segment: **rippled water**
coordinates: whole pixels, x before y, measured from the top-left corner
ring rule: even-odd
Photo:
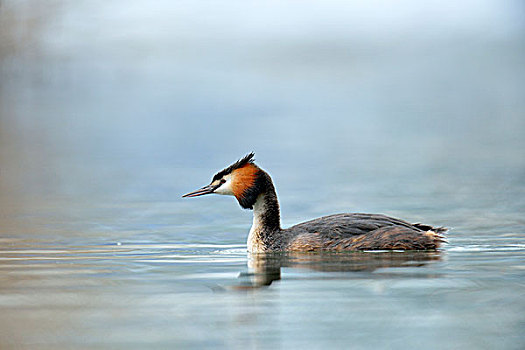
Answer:
[[[0,264],[2,282],[0,303],[3,315],[2,336],[4,345],[22,344],[26,346],[91,348],[110,347],[217,347],[234,348],[257,347],[346,347],[349,343],[358,348],[381,347],[451,347],[520,348],[523,343],[523,303],[525,240],[508,240],[508,244],[456,244],[440,252],[416,253],[396,252],[274,255],[246,258],[244,245],[180,244],[139,244],[127,243],[100,245],[69,246],[3,239]]]
[[[427,4],[409,1],[400,3],[268,2],[262,5],[239,2],[130,2],[55,1],[47,4],[24,0],[0,2],[0,349],[261,348],[525,349],[525,65],[523,4],[497,1]],[[215,172],[253,149],[259,164],[273,176],[281,203],[283,227],[337,211],[383,213],[410,221],[449,227],[448,244],[437,252],[352,252],[336,254],[277,254],[248,256],[245,243],[252,217],[231,198],[212,196],[183,200],[180,195],[206,184]]]
[[[191,347],[254,348],[297,347],[319,348],[332,347],[345,348],[350,344],[356,348],[384,347],[399,348],[499,348],[520,349],[524,343],[523,333],[525,296],[525,242],[522,217],[517,216],[482,226],[460,223],[449,235],[449,244],[438,252],[363,252],[332,254],[276,254],[247,256],[244,241],[249,219],[237,228],[214,224],[203,224],[204,218],[193,225],[179,226],[176,219],[169,229],[144,227],[159,213],[134,205],[134,210],[149,213],[134,224],[137,233],[130,234],[116,225],[111,228],[98,228],[96,235],[85,230],[86,239],[77,232],[52,238],[5,238],[1,240],[0,259],[0,307],[2,311],[1,336],[3,347],[68,348],[146,348]],[[460,220],[454,213],[448,220]],[[461,220],[469,221],[467,214]]]

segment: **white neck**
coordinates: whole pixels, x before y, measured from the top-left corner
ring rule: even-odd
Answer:
[[[253,223],[248,236],[247,245],[248,251],[252,253],[260,252],[264,251],[264,247],[261,246],[260,235],[263,229],[263,223],[262,216],[266,210],[265,205],[264,194],[260,194],[257,198],[256,202],[253,206]]]

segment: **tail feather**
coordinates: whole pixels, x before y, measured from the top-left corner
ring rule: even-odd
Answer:
[[[436,247],[440,247],[441,243],[445,243],[448,244],[448,242],[446,239],[446,237],[439,233],[441,233],[446,232],[446,228],[445,231],[441,230],[437,232],[432,229],[430,229],[425,231],[425,235],[429,236],[432,240],[435,243]],[[445,228],[440,228],[443,229]]]
[[[445,227],[434,227],[432,226],[419,223],[412,224],[412,225],[424,231],[432,231],[438,234],[445,234],[449,229]]]

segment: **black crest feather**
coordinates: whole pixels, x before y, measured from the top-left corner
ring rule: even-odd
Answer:
[[[244,166],[247,164],[253,164],[255,160],[254,157],[255,156],[254,152],[251,152],[241,159],[224,169],[215,174],[212,180],[212,182],[221,178],[226,175],[231,173],[231,172]]]

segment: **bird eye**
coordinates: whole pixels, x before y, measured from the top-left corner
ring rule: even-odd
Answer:
[[[221,179],[220,182],[220,184],[223,184],[227,181],[225,179]]]

